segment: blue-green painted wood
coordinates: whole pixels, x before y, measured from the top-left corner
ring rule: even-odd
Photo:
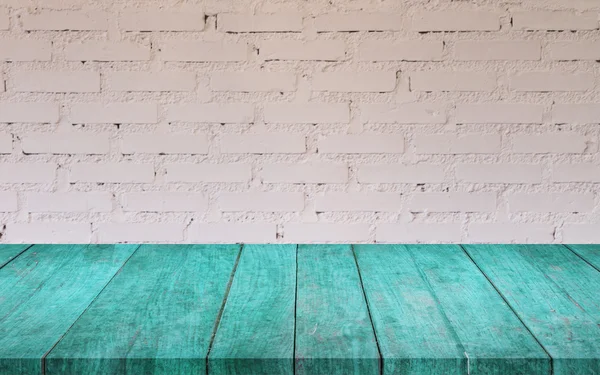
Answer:
[[[592,265],[598,270],[600,270],[600,244],[582,244],[580,245],[567,245],[569,248]]]
[[[296,338],[295,357],[296,375],[310,374],[349,375],[353,374],[358,375],[380,374],[380,360],[377,345],[369,315],[353,253],[350,245],[298,245],[298,267],[296,321]]]
[[[547,375],[550,371],[550,359],[534,338],[484,276],[458,245],[398,245],[384,247],[380,245],[362,245],[356,247],[359,265],[372,311],[374,323],[376,327],[384,361],[384,374],[399,373],[395,362],[407,357],[419,364],[402,369],[410,373],[419,374],[434,373],[439,361],[441,366],[451,366],[446,373],[481,375],[503,375],[507,374],[536,375]],[[452,354],[457,348],[463,361],[440,359],[435,349]],[[382,289],[380,283],[387,282],[393,284],[394,294]],[[435,311],[428,315],[422,308],[429,308]],[[381,277],[377,271],[385,268],[385,276]],[[391,332],[396,326],[400,328],[398,332]],[[428,364],[433,367],[429,370],[424,364]],[[387,367],[389,361],[393,366]]]
[[[136,245],[35,245],[0,270],[0,374],[18,375],[23,374],[42,374],[42,359],[90,304],[136,249]]]
[[[241,256],[209,356],[208,373],[212,375],[231,374],[235,375],[272,374],[293,374],[294,323],[296,280],[296,245],[244,245]]]
[[[9,262],[20,254],[29,247],[32,245],[8,244],[6,245],[0,245],[0,269],[4,266]]]
[[[241,245],[143,245],[132,257],[46,358],[46,375],[75,375],[80,374],[97,375],[120,374],[169,375],[192,374],[205,374],[208,348]]]
[[[600,375],[600,273],[564,246],[560,245],[465,245],[464,247],[481,269],[485,273],[553,359],[553,375]]]

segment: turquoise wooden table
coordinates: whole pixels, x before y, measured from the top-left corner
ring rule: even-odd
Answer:
[[[328,374],[489,375],[600,375],[600,245],[219,245],[0,245],[0,375],[40,374],[53,375],[63,374]]]

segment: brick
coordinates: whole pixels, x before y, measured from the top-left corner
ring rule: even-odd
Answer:
[[[265,40],[260,43],[259,57],[265,60],[282,60],[305,61],[335,61],[344,60],[346,56],[346,46],[344,42],[340,40],[316,40],[312,41],[290,40],[279,40]]]
[[[276,224],[268,223],[198,223],[192,225],[188,230],[188,241],[198,243],[251,243],[255,244],[260,243],[275,243],[277,230]]]
[[[403,20],[402,15],[386,12],[373,13],[367,12],[350,12],[348,13],[330,13],[317,16],[313,18],[314,27],[317,32],[344,32],[367,31],[401,31],[403,28]]]
[[[412,30],[420,32],[437,32],[448,31],[452,32],[463,31],[500,31],[500,14],[496,12],[456,10],[446,10],[444,11],[433,11],[419,12],[412,18]]]
[[[349,104],[343,103],[266,103],[264,109],[264,121],[267,123],[283,123],[287,124],[304,123],[348,123],[350,120],[350,109]]]
[[[283,72],[217,72],[211,74],[210,82],[210,86],[213,91],[257,92],[290,92],[296,90],[297,78],[295,74]]]
[[[303,19],[302,14],[298,13],[261,14],[256,15],[246,14],[221,13],[217,15],[217,31],[233,33],[258,32],[298,32],[302,31],[303,23]]]
[[[42,11],[35,14],[25,14],[21,16],[22,25],[24,30],[57,31],[108,31],[108,16],[106,12],[100,11]]]
[[[10,27],[10,18],[9,14],[8,9],[4,8],[0,8],[0,30],[8,30]]]
[[[203,31],[205,24],[205,18],[204,13],[190,10],[182,11],[148,10],[143,11],[127,11],[120,14],[118,23],[121,30],[126,31],[139,31],[143,32],[158,31]]]
[[[231,163],[223,164],[217,164],[201,163],[197,164],[166,164],[166,182],[208,183],[240,183],[249,182],[252,177],[252,170],[250,164]]]
[[[6,133],[0,133],[0,154],[11,154],[13,150],[13,138],[12,134]]]
[[[66,243],[81,244],[90,243],[92,234],[90,223],[50,222],[40,222],[36,223],[8,223],[3,237],[7,242],[12,243],[43,244],[62,244]]]
[[[550,243],[554,241],[554,232],[555,228],[551,225],[534,223],[471,223],[468,228],[468,239],[470,242],[481,243]]]
[[[553,166],[551,181],[556,182],[573,182],[596,183],[600,183],[600,166],[592,164],[559,164]]]
[[[376,230],[376,243],[429,243],[433,242],[450,243],[460,243],[462,236],[460,224],[450,223],[410,223],[406,224],[387,223],[377,225]]]
[[[52,47],[51,42],[38,40],[16,40],[2,39],[0,42],[0,61],[50,61],[52,55],[51,51]]]
[[[149,91],[168,92],[173,91],[182,92],[195,90],[196,86],[196,74],[191,72],[144,72],[123,71],[119,72],[109,72],[105,73],[106,78],[110,89],[114,91],[135,92]]]
[[[230,42],[194,41],[168,41],[161,45],[158,51],[160,59],[164,61],[210,62],[223,62],[246,61],[249,56],[248,44],[241,42]]]
[[[389,92],[394,91],[396,84],[396,71],[377,71],[375,72],[317,72],[313,74],[312,81],[312,88],[314,91],[337,92]]]
[[[591,73],[571,73],[549,72],[528,72],[515,74],[510,77],[510,88],[515,91],[524,92],[541,92],[570,91],[582,91],[593,90],[595,83],[595,76]]]
[[[552,122],[559,124],[566,123],[570,124],[574,123],[587,124],[600,124],[600,103],[586,103],[584,104],[554,104],[552,110]]]
[[[110,150],[109,137],[107,134],[68,132],[70,133],[31,133],[21,137],[21,147],[24,154],[108,154]]]
[[[57,167],[56,164],[50,163],[0,163],[0,183],[51,183],[55,181]]]
[[[339,223],[285,223],[283,230],[283,238],[286,243],[319,243],[323,242],[344,243],[368,242],[370,238],[370,225],[362,223],[351,224]]]
[[[541,153],[583,153],[589,150],[593,140],[588,136],[575,133],[563,132],[558,133],[553,133],[529,135],[517,135],[513,136],[512,145],[512,151],[516,153]]]
[[[582,224],[564,224],[562,231],[562,242],[570,244],[596,244],[600,243],[600,224],[588,223],[584,223]]]
[[[27,212],[76,212],[81,213],[104,212],[111,212],[113,206],[111,193],[107,192],[65,192],[55,193],[33,192],[29,192],[25,194],[25,207]]]
[[[323,153],[371,154],[404,153],[404,138],[402,135],[390,134],[357,134],[355,135],[334,135],[328,136],[318,141],[318,152]]]
[[[496,211],[496,193],[480,193],[455,192],[451,193],[415,193],[409,201],[407,207],[410,212],[483,212],[492,213]]]
[[[0,191],[0,212],[16,212],[18,209],[18,197],[17,192],[9,191]]]
[[[594,194],[554,193],[517,193],[507,196],[509,210],[514,213],[521,212],[535,212],[540,213],[553,212],[570,213],[591,212],[594,207]]]
[[[441,61],[443,58],[444,45],[442,41],[402,41],[394,42],[378,40],[373,40],[361,43],[358,50],[358,59],[361,61]]]
[[[138,243],[171,242],[182,243],[184,235],[185,224],[160,222],[160,223],[104,223],[98,224],[96,232],[99,243],[125,243],[123,242]]]
[[[20,71],[12,73],[12,80],[15,91],[24,92],[44,92],[83,93],[100,92],[100,73],[88,71],[55,72],[47,71]]]
[[[361,120],[366,123],[386,123],[409,124],[445,124],[447,119],[445,110],[443,106],[434,104],[423,103],[390,104],[384,103],[360,104],[361,116]]]
[[[247,211],[254,212],[291,212],[302,211],[304,208],[304,194],[300,192],[247,192],[239,193],[221,192],[218,198],[218,205],[221,211],[226,212],[243,212]]]
[[[314,203],[316,212],[399,212],[402,207],[402,197],[400,193],[394,193],[367,192],[363,193],[326,193],[315,196]]]
[[[167,121],[210,123],[249,123],[254,121],[254,105],[245,103],[208,103],[206,104],[176,104],[168,106],[167,111]]]
[[[68,61],[97,61],[101,62],[118,61],[149,61],[151,56],[149,47],[141,45],[136,43],[123,41],[121,42],[112,42],[96,41],[94,42],[74,43],[70,44],[65,47],[65,59]]]
[[[74,103],[71,109],[71,121],[75,123],[102,124],[109,124],[113,123],[126,124],[150,124],[158,122],[158,109],[156,104],[150,103]]]
[[[495,90],[497,86],[497,77],[496,73],[486,72],[456,72],[434,71],[409,72],[410,80],[410,87],[411,91],[423,91],[427,92],[448,91],[463,91],[468,92],[472,91],[491,92]]]
[[[443,165],[427,164],[404,165],[394,164],[378,164],[370,165],[358,166],[357,179],[359,183],[408,183],[412,184],[417,183],[440,183],[445,182],[445,173]]]
[[[599,28],[599,21],[597,12],[576,13],[569,11],[525,11],[523,12],[513,12],[512,17],[512,21],[513,29],[520,30],[542,30],[546,31],[581,30],[594,30]]]
[[[417,154],[491,154],[500,153],[501,149],[501,138],[500,134],[486,134],[473,133],[460,136],[451,134],[419,134],[415,135],[415,149]]]
[[[454,59],[461,61],[466,61],[505,60],[509,61],[526,60],[541,60],[541,41],[533,40],[531,41],[457,41],[454,45]]]
[[[78,163],[71,166],[69,172],[69,182],[74,183],[150,183],[154,182],[155,173],[153,164],[145,164],[125,162],[115,162],[111,163]]]
[[[32,102],[0,102],[0,123],[56,123],[59,119],[59,105],[56,103]]]
[[[547,47],[547,53],[550,60],[566,61],[589,60],[595,61],[600,60],[600,41],[569,41],[567,42],[557,42],[549,43]]]
[[[470,124],[542,124],[544,108],[542,105],[503,103],[483,103],[479,104],[456,104],[456,122]]]
[[[145,212],[196,212],[205,211],[208,206],[208,200],[202,193],[182,192],[134,192],[130,193],[124,193],[121,198],[121,203],[124,211]]]
[[[318,184],[325,183],[347,183],[349,178],[349,168],[347,164],[337,164],[320,162],[320,163],[284,164],[271,164],[263,165],[259,175],[263,183],[290,183],[297,184],[314,183]]]
[[[542,177],[542,167],[538,164],[507,164],[458,164],[456,167],[456,179],[463,182],[484,183],[517,183],[532,184],[541,183]]]
[[[243,154],[245,153],[252,154],[298,154],[306,152],[306,137],[298,133],[271,133],[267,134],[225,134],[221,135],[220,150],[223,153]]]
[[[129,134],[122,136],[121,143],[121,152],[125,154],[208,154],[209,141],[205,134]]]

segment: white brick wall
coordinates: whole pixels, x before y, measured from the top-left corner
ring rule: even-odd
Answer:
[[[96,0],[0,1],[0,242],[163,242],[168,243],[289,242],[564,242],[600,242],[600,5],[593,0],[432,1],[329,2],[269,1],[256,4],[210,0],[197,4],[159,0],[149,2]]]

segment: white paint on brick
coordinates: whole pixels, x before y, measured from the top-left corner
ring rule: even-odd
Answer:
[[[477,91],[490,92],[496,89],[497,85],[497,75],[492,72],[465,72],[429,71],[422,71],[409,73],[410,77],[410,85],[411,91],[423,91],[427,92],[446,91],[450,92],[459,91]]]
[[[501,149],[501,136],[498,134],[471,133],[460,136],[449,134],[431,134],[417,135],[415,139],[415,150],[417,154],[491,154],[500,153]]]
[[[594,194],[590,193],[585,194],[569,193],[517,193],[507,196],[508,206],[511,212],[539,212],[543,213],[548,212],[574,213],[591,212],[594,204]]]
[[[47,41],[28,39],[4,39],[0,39],[0,61],[15,61],[19,62],[26,61],[50,61],[52,54],[52,47],[51,43]]]
[[[246,123],[254,121],[254,108],[251,104],[239,103],[208,103],[206,104],[176,104],[168,106],[166,117],[168,121],[208,123]]]
[[[315,195],[315,208],[316,212],[400,212],[402,205],[402,199],[401,194],[397,193],[327,193]]]
[[[18,210],[18,197],[17,192],[11,191],[0,191],[0,212],[14,212]]]
[[[237,154],[298,154],[306,152],[306,137],[298,133],[270,133],[268,134],[223,134],[221,137],[220,150],[222,153]]]
[[[107,13],[103,11],[43,11],[33,14],[25,14],[21,16],[22,26],[24,30],[31,30],[64,31],[68,30],[75,31],[107,31],[109,26]]]
[[[404,153],[404,137],[400,135],[390,134],[363,134],[359,135],[331,135],[318,141],[318,152],[326,154],[330,153],[349,154],[377,154],[400,153]]]
[[[295,74],[284,72],[220,72],[211,74],[210,82],[210,86],[213,91],[253,92],[289,92],[295,90],[297,79]]]
[[[267,103],[264,109],[264,120],[268,123],[283,123],[287,124],[300,123],[348,123],[350,120],[350,109],[348,104],[340,103]]]
[[[495,103],[491,104],[484,103],[480,104],[458,104],[456,108],[456,123],[477,124],[541,124],[543,121],[544,106],[532,104],[500,103]]]
[[[600,60],[600,41],[568,41],[564,42],[553,42],[548,44],[547,49],[548,58],[551,60],[566,61],[589,60]]]
[[[390,92],[394,90],[396,86],[396,71],[382,71],[380,72],[318,72],[313,74],[312,83],[312,89],[316,91],[339,92]]]
[[[243,212],[247,211],[256,212],[287,212],[302,211],[304,208],[304,194],[292,192],[249,192],[239,193],[221,192],[218,198],[218,206],[222,212]]]
[[[512,151],[516,153],[571,153],[575,154],[582,153],[597,147],[597,141],[593,141],[591,137],[571,132],[561,132],[559,133],[554,133],[530,135],[515,135],[512,140]]]
[[[541,183],[542,175],[542,169],[540,164],[520,164],[505,163],[501,164],[458,164],[456,167],[456,179],[463,182],[506,184],[512,183],[515,184],[532,184]]]
[[[116,123],[123,124],[141,124],[156,123],[158,120],[158,108],[156,104],[152,103],[76,103],[71,107],[70,118],[73,123],[104,124]]]
[[[370,225],[361,223],[285,223],[283,230],[283,238],[286,243],[324,243],[333,242],[331,243],[365,242],[369,240],[370,236]]]
[[[17,184],[24,183],[37,183],[48,184],[53,183],[56,176],[57,165],[52,163],[5,163],[0,163],[0,183],[13,183]]]
[[[264,60],[272,60],[313,61],[333,61],[344,60],[346,55],[346,46],[344,42],[339,40],[318,40],[306,41],[282,39],[271,39],[260,42],[259,56]]]
[[[347,183],[349,178],[348,164],[320,163],[304,163],[302,164],[273,164],[263,165],[259,175],[264,183],[291,183],[295,184],[316,183],[335,183],[340,184]]]
[[[360,61],[441,61],[443,56],[444,44],[440,41],[400,41],[396,42],[380,40],[367,40],[360,45],[358,51],[358,57]]]
[[[53,243],[71,243],[78,244],[91,242],[92,234],[90,223],[52,222],[38,222],[34,223],[8,223],[3,237],[7,242],[12,243],[42,244]]]
[[[150,60],[150,48],[136,43],[123,41],[121,42],[109,42],[99,41],[95,42],[74,43],[70,44],[65,47],[65,59],[68,61],[97,61],[101,62],[118,61],[145,61]]]
[[[154,180],[154,166],[151,164],[145,164],[126,162],[121,162],[117,163],[114,162],[110,163],[79,163],[72,165],[69,169],[69,182],[74,183],[90,182],[103,183],[152,183]]]
[[[562,242],[569,244],[596,244],[600,243],[600,224],[594,223],[584,223],[582,224],[564,224],[562,231]]]
[[[457,10],[447,10],[445,11],[436,11],[420,12],[415,15],[412,20],[412,30],[422,32],[461,31],[496,31],[500,30],[500,14],[496,12]]]
[[[208,200],[202,193],[174,192],[132,192],[123,194],[121,198],[121,203],[124,211],[145,212],[194,212],[205,211],[208,206]]]
[[[552,225],[533,223],[471,223],[468,228],[468,241],[478,243],[551,243],[554,239],[554,229]]]
[[[541,44],[539,40],[521,41],[502,40],[482,41],[469,40],[467,41],[458,41],[454,43],[454,59],[461,61],[474,61],[497,60],[517,61],[518,60],[540,60],[541,56]]]
[[[510,77],[510,88],[515,91],[532,92],[577,91],[583,91],[592,90],[595,85],[595,76],[591,73],[571,73],[549,72],[527,72],[523,73],[518,73]]]
[[[118,72],[107,72],[105,75],[110,89],[114,91],[129,91],[133,92],[148,91],[174,92],[185,91],[193,91],[196,86],[196,77],[195,73],[189,72],[146,72],[124,71]]]
[[[445,181],[445,173],[443,165],[427,164],[405,165],[391,164],[376,164],[372,165],[358,166],[357,178],[360,183],[405,183],[409,184],[420,183],[441,183]]]
[[[496,210],[496,193],[469,193],[457,192],[455,193],[418,193],[414,194],[407,205],[408,210],[412,212],[486,212],[491,213]]]
[[[446,114],[444,108],[440,105],[421,103],[411,103],[395,105],[374,103],[361,105],[361,119],[366,123],[389,123],[412,124],[444,124],[446,121]]]
[[[252,177],[251,165],[238,163],[218,164],[201,163],[199,164],[170,164],[166,165],[166,181],[173,183],[183,182],[190,183],[210,182],[227,183],[235,183],[248,182]]]
[[[8,133],[0,133],[0,154],[8,154],[12,153],[13,149],[13,138],[12,134]]]
[[[182,11],[153,10],[135,11],[126,11],[121,14],[118,21],[121,29],[125,31],[202,31],[205,25],[204,14],[201,12],[188,10]]]
[[[121,153],[126,154],[208,154],[209,142],[206,134],[127,134],[122,137],[121,142]]]
[[[557,164],[553,166],[552,172],[552,181],[562,183],[577,182],[600,183],[600,165],[585,163],[583,164]]]
[[[98,72],[84,71],[75,71],[71,72],[67,71],[60,72],[54,71],[21,71],[12,73],[14,90],[22,92],[43,92],[88,93],[100,91],[100,75]]]
[[[527,11],[523,12],[512,12],[512,20],[513,28],[517,30],[547,30],[552,31],[573,30],[594,30],[599,28],[599,20],[597,12],[576,13],[571,11]]]
[[[460,224],[454,223],[412,223],[404,224],[388,223],[377,225],[376,232],[376,241],[379,243],[429,243],[433,242],[448,243],[461,243],[461,229]]]
[[[303,19],[302,14],[298,13],[262,14],[255,15],[247,14],[222,13],[217,15],[217,27],[219,31],[236,33],[245,32],[298,32],[302,30],[303,24]]]
[[[98,243],[120,243],[127,242],[131,243],[148,242],[180,242],[183,240],[184,224],[160,222],[162,223],[103,223],[98,225],[96,231]]]
[[[10,26],[10,18],[9,13],[7,8],[0,8],[0,30],[8,30]]]
[[[110,150],[109,136],[104,134],[72,132],[64,133],[49,133],[30,133],[21,138],[21,146],[23,153],[29,154],[108,154]]]
[[[552,119],[554,123],[560,124],[565,123],[596,124],[600,124],[600,102],[598,103],[570,104],[554,104],[552,110]]]
[[[248,45],[245,43],[202,41],[169,41],[169,43],[159,44],[158,54],[161,60],[168,61],[207,62],[219,62],[242,61],[247,60],[249,55]]]
[[[100,212],[111,212],[113,208],[111,193],[105,192],[61,192],[57,193],[29,192],[25,194],[25,208],[27,212],[46,213],[69,212],[85,213]]]
[[[59,119],[59,107],[57,103],[41,102],[6,102],[0,102],[0,123],[56,123]]]
[[[189,242],[204,243],[272,243],[276,241],[276,224],[268,223],[198,223],[190,226],[188,230],[188,238]]]
[[[316,16],[313,20],[316,32],[342,32],[365,31],[401,31],[404,25],[403,18],[400,14],[396,14],[389,12],[381,12],[377,13],[367,12],[351,12],[347,13],[329,13]]]

